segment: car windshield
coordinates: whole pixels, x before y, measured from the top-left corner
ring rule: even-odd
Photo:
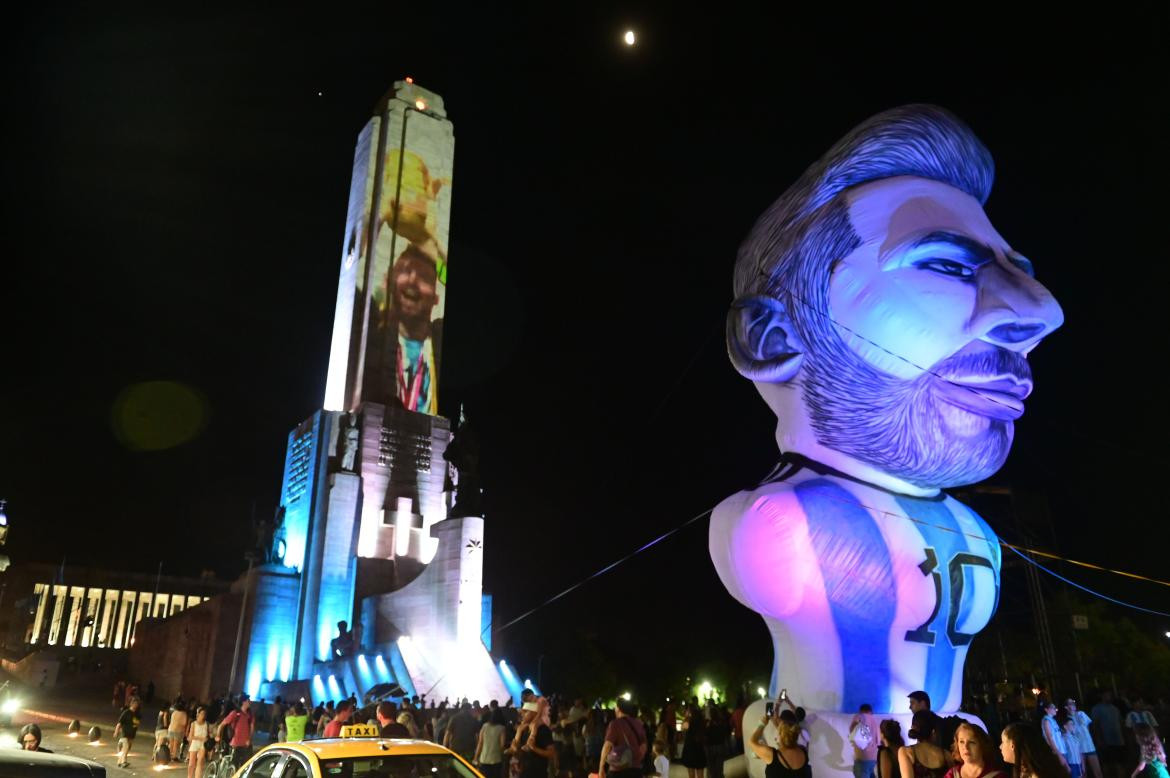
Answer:
[[[455,757],[445,754],[422,754],[418,755],[384,755],[348,758],[321,758],[320,763],[322,778],[480,778]]]

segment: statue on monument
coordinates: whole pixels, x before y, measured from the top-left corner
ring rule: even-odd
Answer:
[[[355,644],[354,634],[352,630],[347,629],[348,625],[346,621],[342,620],[337,623],[338,632],[338,636],[331,641],[331,659],[345,658],[353,655]]]
[[[480,446],[478,437],[468,421],[461,406],[459,424],[451,441],[444,452],[444,458],[455,467],[457,477],[452,485],[455,490],[455,503],[449,514],[449,518],[468,517],[482,517],[482,493],[478,469]]]
[[[941,490],[986,479],[1004,464],[1033,382],[1026,356],[1064,320],[1061,307],[1035,276],[1034,266],[994,229],[983,209],[993,183],[993,159],[969,127],[941,107],[914,105],[883,112],[855,128],[815,163],[759,219],[738,252],[726,344],[734,369],[751,381],[776,416],[780,463],[760,485],[727,498],[712,514],[708,547],[721,581],[736,599],[763,617],[773,638],[774,658],[770,692],[786,688],[790,697],[828,717],[870,704],[875,714],[905,712],[907,694],[924,689],[940,712],[959,710],[965,657],[972,638],[990,621],[998,601],[1001,558],[997,535],[979,516]]]
[[[344,446],[340,465],[342,470],[354,473],[355,467],[355,461],[359,446],[360,432],[358,428],[358,421],[356,413],[345,414],[347,420],[344,430]]]

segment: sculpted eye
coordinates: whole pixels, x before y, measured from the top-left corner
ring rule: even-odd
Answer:
[[[915,267],[964,280],[974,278],[975,268],[956,260],[939,258],[929,258],[915,262]]]

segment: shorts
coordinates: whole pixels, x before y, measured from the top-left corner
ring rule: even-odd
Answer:
[[[1082,772],[1082,768],[1081,764],[1077,763],[1071,763],[1071,762],[1067,765],[1069,766],[1070,778],[1081,778]]]
[[[132,745],[133,739],[123,736],[118,739],[118,751],[128,754]]]

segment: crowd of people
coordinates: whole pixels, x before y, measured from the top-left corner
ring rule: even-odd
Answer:
[[[1115,704],[1111,692],[1104,692],[1090,714],[1080,710],[1076,699],[1068,698],[1061,707],[1050,701],[1039,702],[1037,719],[1012,721],[997,734],[957,716],[940,717],[932,711],[929,695],[919,690],[908,696],[913,720],[904,740],[899,722],[888,718],[878,723],[869,705],[863,705],[851,721],[848,736],[854,752],[854,778],[992,778],[1009,775],[1013,778],[1168,778],[1165,751],[1155,716],[1139,697],[1125,713]],[[752,744],[761,759],[773,758],[771,753]],[[779,778],[781,773],[770,769],[768,778]],[[786,725],[781,723],[782,745]],[[999,734],[997,750],[994,737]]]
[[[207,761],[220,755],[240,766],[252,755],[254,745],[338,736],[345,724],[375,725],[383,737],[423,739],[442,744],[472,763],[487,778],[668,778],[672,763],[682,765],[690,778],[723,778],[724,761],[746,750],[764,762],[766,778],[813,778],[808,754],[810,731],[805,711],[783,695],[754,728],[744,726],[746,702],[739,700],[734,708],[708,700],[669,701],[659,709],[620,699],[612,706],[555,696],[542,697],[526,689],[517,708],[508,701],[436,701],[418,697],[360,703],[355,698],[315,703],[223,697],[203,704],[178,697],[158,712],[152,758],[186,762],[189,778],[199,778]],[[879,722],[868,705],[861,706],[845,734],[854,752],[854,778],[1009,778],[1168,778],[1158,720],[1141,698],[1119,707],[1107,691],[1088,714],[1071,698],[1063,706],[1042,702],[1035,721],[1014,721],[1000,731],[994,720],[990,731],[955,716],[938,717],[925,691],[909,695],[912,722],[904,737],[900,722],[891,718]],[[134,686],[124,685],[116,690],[115,704],[124,703],[115,729],[120,765],[125,767],[140,723],[141,701]]]

